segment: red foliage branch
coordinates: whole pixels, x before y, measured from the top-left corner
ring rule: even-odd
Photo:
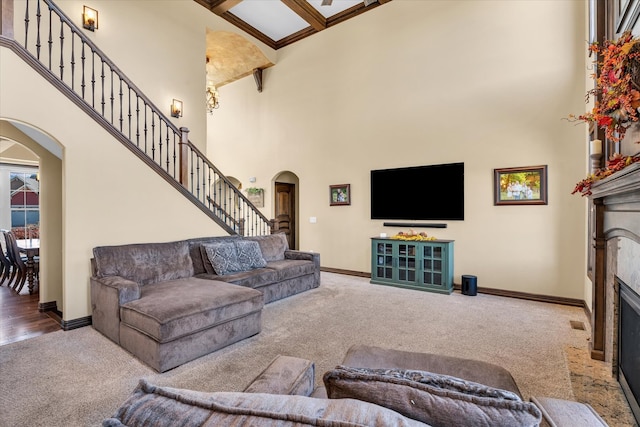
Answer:
[[[623,156],[617,153],[608,160],[604,169],[600,169],[586,178],[578,182],[571,194],[579,192],[584,196],[588,196],[592,194],[591,189],[593,183],[603,179],[619,171],[632,164],[640,161],[640,155],[630,156]]]
[[[604,130],[608,139],[614,141],[620,141],[631,123],[640,120],[638,109],[640,105],[640,88],[637,75],[640,62],[640,47],[639,40],[633,37],[631,32],[625,32],[617,40],[606,42],[604,46],[599,46],[597,42],[590,45],[590,50],[602,58],[597,65],[600,70],[596,80],[596,87],[586,93],[586,99],[587,103],[591,97],[595,97],[595,105],[591,111],[578,116],[570,115],[569,119],[593,123]]]

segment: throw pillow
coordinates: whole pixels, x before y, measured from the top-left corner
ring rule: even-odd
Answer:
[[[387,426],[402,427],[428,427],[388,409],[367,403],[350,400],[339,400],[317,399],[304,396],[279,395],[264,393],[217,392],[211,393],[157,386],[149,383],[145,380],[140,380],[139,385],[112,417],[103,421],[103,427],[145,426],[170,427],[178,425],[188,427],[213,426],[261,426],[278,427],[289,426],[310,427],[314,426],[339,427]]]
[[[204,245],[200,245],[199,248],[201,255],[202,260],[202,264],[206,273],[211,275],[216,274],[214,270],[205,248]]]
[[[223,275],[235,272],[242,271],[238,262],[236,247],[232,241],[227,243],[213,243],[203,244],[208,258],[216,274]]]
[[[235,242],[238,261],[241,271],[246,271],[255,268],[264,268],[267,264],[262,255],[258,242],[245,240],[240,240]]]
[[[528,426],[537,426],[541,419],[541,413],[533,403],[522,401],[516,394],[454,377],[421,371],[394,369],[374,369],[339,366],[325,374],[323,378],[327,391],[328,397],[332,399],[351,398],[373,403],[393,410],[406,416],[425,423],[444,427],[451,426],[467,425],[493,427]]]

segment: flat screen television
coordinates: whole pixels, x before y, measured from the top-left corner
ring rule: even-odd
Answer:
[[[464,220],[464,163],[451,163],[449,164],[429,165],[412,167],[377,170],[371,170],[371,219],[408,220]]]

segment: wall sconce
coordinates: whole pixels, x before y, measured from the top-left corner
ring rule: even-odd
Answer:
[[[87,6],[83,6],[83,28],[93,31],[98,28],[98,11]]]
[[[183,113],[183,105],[182,101],[175,99],[173,99],[171,106],[171,116],[177,118],[182,117]]]
[[[206,107],[209,114],[213,114],[213,110],[219,108],[219,94],[214,85],[206,88]]]

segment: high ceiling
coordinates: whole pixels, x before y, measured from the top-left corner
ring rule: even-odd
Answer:
[[[274,49],[279,49],[360,14],[373,9],[391,0],[250,0],[194,0],[212,12]],[[332,4],[328,5],[321,5],[328,2]]]

